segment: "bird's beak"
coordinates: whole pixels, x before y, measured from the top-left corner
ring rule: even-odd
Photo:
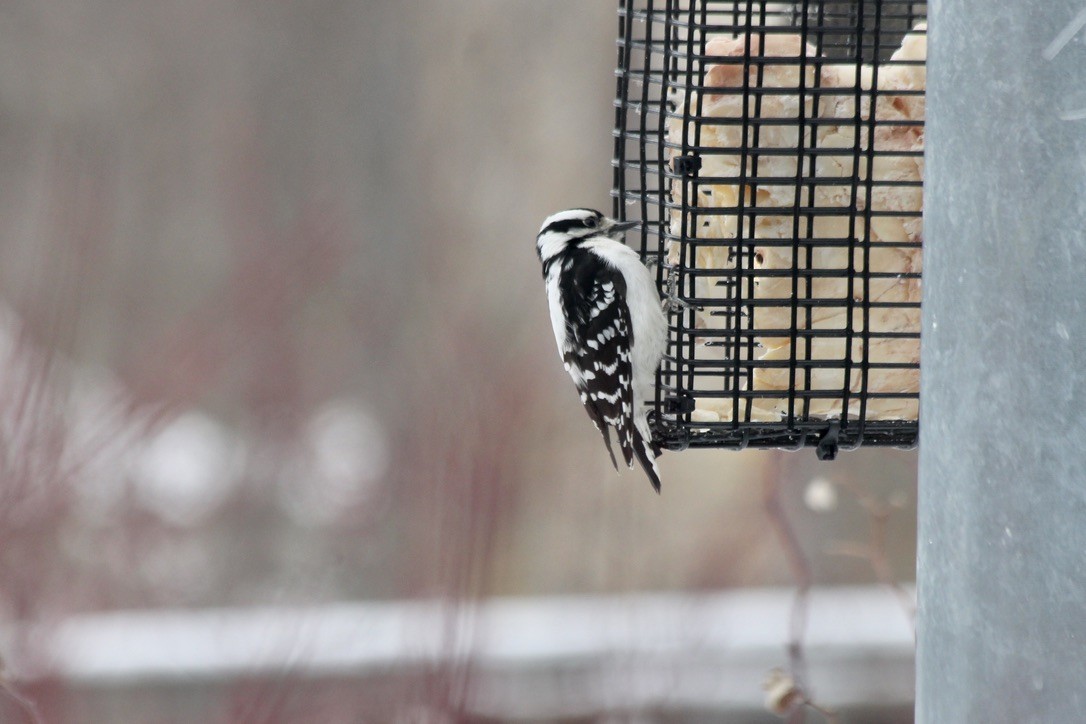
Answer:
[[[627,231],[638,226],[640,222],[635,220],[622,222],[616,221],[610,221],[605,231],[607,236],[616,240],[621,240]]]

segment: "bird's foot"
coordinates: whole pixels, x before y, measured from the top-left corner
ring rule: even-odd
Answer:
[[[674,296],[669,296],[662,299],[662,308],[665,313],[677,313],[691,309],[698,311],[703,311],[702,307]]]

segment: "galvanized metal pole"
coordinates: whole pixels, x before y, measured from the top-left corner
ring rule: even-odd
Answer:
[[[1086,722],[1086,0],[1047,0],[1035,3],[982,0],[931,0],[929,37],[922,356],[918,592],[917,721],[932,724],[964,722]]]

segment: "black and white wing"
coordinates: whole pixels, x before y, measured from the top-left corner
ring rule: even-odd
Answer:
[[[624,462],[631,466],[635,455],[646,469],[655,488],[659,490],[659,480],[643,449],[647,446],[634,422],[634,402],[632,361],[633,329],[626,299],[626,283],[621,273],[593,254],[585,254],[572,265],[561,284],[563,299],[566,305],[567,341],[562,353],[565,365],[577,388],[586,411],[601,433],[616,468],[617,462],[612,448],[608,427],[614,427]]]

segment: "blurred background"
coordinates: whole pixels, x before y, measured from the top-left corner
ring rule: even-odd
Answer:
[[[616,474],[555,353],[533,239],[543,217],[568,206],[610,207],[616,16],[613,2],[499,0],[393,1],[11,0],[0,9],[0,171],[3,181],[0,257],[0,653],[5,665],[2,721],[88,722],[773,721],[758,684],[772,664],[788,668],[792,593],[802,568],[815,586],[888,589],[869,630],[907,628],[915,546],[915,453],[866,449],[820,464],[812,453],[693,451],[663,456],[661,497],[637,470]],[[767,630],[766,665],[708,657],[687,677],[687,659],[711,648],[705,621],[690,609],[733,615],[740,630]],[[860,681],[891,654],[861,650],[850,721],[910,721],[908,696],[876,701],[884,686]],[[637,631],[593,640],[591,623],[643,615],[682,629],[648,654]],[[808,665],[828,675],[859,619],[829,613],[826,650],[808,649]],[[675,695],[697,676],[705,692],[728,687],[729,673],[753,676],[736,699]],[[778,501],[807,562],[799,567],[769,513]],[[738,606],[744,591],[768,596],[766,605]],[[902,657],[895,677],[911,677],[911,653]],[[578,669],[562,663],[575,649]]]

